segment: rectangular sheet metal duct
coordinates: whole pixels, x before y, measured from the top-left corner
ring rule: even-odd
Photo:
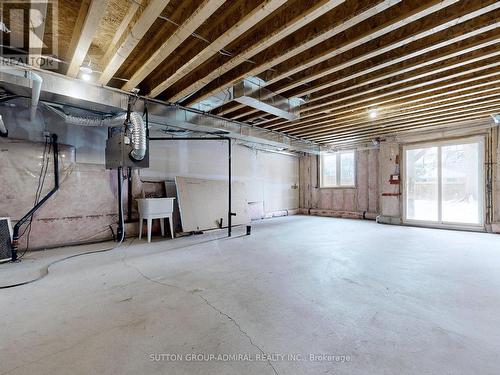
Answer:
[[[235,101],[267,113],[289,120],[295,120],[299,118],[299,106],[294,104],[291,100],[275,93],[249,80],[244,80],[233,86],[233,97]]]
[[[281,148],[290,151],[318,154],[321,149],[317,143],[287,135],[283,133],[268,130],[218,116],[211,115],[195,109],[178,106],[156,100],[139,97],[135,107],[138,112],[143,112],[145,102],[148,102],[149,117],[151,132],[161,134],[161,129],[171,126],[193,131],[200,131],[209,133],[224,131],[225,135],[236,140]],[[74,105],[80,108],[113,114],[120,113],[126,110],[130,94],[120,90],[89,83],[52,72],[25,66],[16,67],[22,70],[35,70],[43,79],[41,100]],[[29,80],[0,70],[0,87],[13,94],[31,96],[31,85]]]

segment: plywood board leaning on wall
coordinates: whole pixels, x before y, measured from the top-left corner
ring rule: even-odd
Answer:
[[[215,180],[183,177],[177,176],[175,179],[177,190],[182,227],[184,232],[189,232],[219,228],[220,219],[223,219],[223,227],[227,227],[228,209],[228,183],[224,180]],[[232,212],[237,214],[232,219],[232,225],[241,225],[250,223],[250,217],[248,211],[245,186],[243,182],[233,182],[232,187]]]

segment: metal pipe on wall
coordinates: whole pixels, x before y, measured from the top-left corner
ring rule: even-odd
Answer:
[[[117,169],[118,185],[118,212],[119,216],[117,234],[117,241],[121,241],[124,237],[125,236],[124,229],[121,218],[123,217],[123,212],[122,191],[122,186],[123,180],[122,171],[122,167],[118,167]]]
[[[127,171],[127,221],[131,223],[132,217],[132,168],[128,166]]]

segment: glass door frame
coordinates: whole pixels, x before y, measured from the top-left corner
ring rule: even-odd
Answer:
[[[402,148],[402,161],[401,165],[402,179],[402,217],[403,223],[411,225],[453,229],[461,229],[480,230],[485,228],[485,184],[485,167],[484,163],[485,157],[485,140],[484,136],[474,136],[471,137],[451,139],[440,141],[426,141],[404,145]],[[479,203],[479,212],[480,224],[461,223],[442,221],[442,147],[450,145],[479,143],[478,173],[479,193],[478,201]],[[407,219],[407,187],[406,164],[406,150],[425,148],[429,147],[438,147],[437,157],[438,171],[438,221],[429,221],[423,220]]]

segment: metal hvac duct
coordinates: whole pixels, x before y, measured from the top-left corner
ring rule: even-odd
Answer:
[[[321,146],[317,143],[282,133],[254,126],[241,122],[213,115],[191,108],[187,108],[149,98],[139,97],[134,107],[140,114],[148,102],[149,122],[150,131],[162,136],[164,128],[173,128],[210,133],[219,133],[223,131],[225,135],[240,141],[268,145],[293,151],[317,154],[321,151]],[[43,78],[43,90],[40,97],[41,101],[57,103],[64,103],[82,109],[104,113],[115,113],[125,111],[129,101],[130,93],[120,90],[93,84],[45,70],[36,70],[37,74]],[[6,74],[0,68],[0,87],[12,94],[24,96],[31,86],[26,79]],[[0,57],[0,62],[9,63],[8,60]],[[31,67],[24,66],[18,69],[36,69]]]
[[[98,127],[119,127],[127,123],[127,113],[121,113],[112,117],[71,115],[49,105],[45,106],[58,116],[68,124],[77,126]],[[130,117],[130,121],[127,125],[127,129],[130,133],[130,138],[133,149],[130,153],[130,156],[133,160],[140,161],[144,159],[146,153],[147,145],[146,125],[145,125],[141,114],[137,112],[131,112]]]
[[[233,86],[233,100],[264,112],[289,120],[297,120],[299,117],[299,106],[288,98],[279,95],[249,80],[246,79]]]
[[[30,119],[33,123],[34,119],[35,121],[37,108],[39,102],[42,85],[43,80],[41,76],[37,74],[30,70],[21,69],[8,67],[10,68],[0,67],[0,72],[5,73],[16,76],[26,78],[32,82],[31,107]]]
[[[132,112],[130,115],[130,122],[131,142],[133,146],[133,149],[130,153],[130,157],[136,161],[140,161],[144,159],[146,153],[147,143],[147,134],[146,127],[144,123],[141,115],[137,112]]]

